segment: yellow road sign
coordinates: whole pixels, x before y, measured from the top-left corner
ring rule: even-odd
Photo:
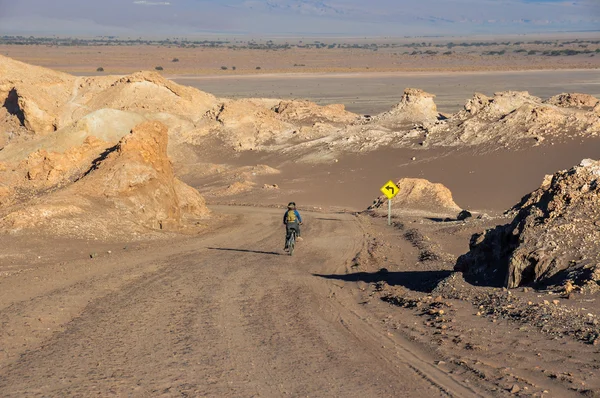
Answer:
[[[395,196],[396,196],[399,190],[399,189],[396,185],[392,180],[390,180],[384,185],[380,188],[381,192],[389,199],[391,199]]]

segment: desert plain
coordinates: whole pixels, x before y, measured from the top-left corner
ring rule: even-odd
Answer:
[[[600,396],[600,244],[600,162],[600,41],[584,34],[579,37],[522,37],[462,40],[352,39],[319,41],[292,39],[211,41],[204,43],[21,43],[13,37],[0,42],[0,276],[0,396],[15,396],[508,396],[555,397]],[[283,251],[284,231],[281,221],[287,202],[295,201],[303,218],[302,237],[293,256]],[[379,189],[391,179],[400,189],[392,204],[392,225],[387,225],[387,199]]]

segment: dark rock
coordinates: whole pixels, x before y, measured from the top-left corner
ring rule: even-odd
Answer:
[[[463,221],[467,219],[472,217],[472,213],[467,210],[462,210],[457,216],[457,220],[459,221]]]
[[[594,258],[600,249],[600,231],[594,223],[600,215],[600,162],[585,160],[578,166],[546,177],[540,188],[523,198],[520,203],[506,213],[515,217],[512,222],[472,235],[470,243],[470,251],[457,259],[455,270],[465,273],[465,279],[495,286],[503,286],[510,288],[531,284],[538,285],[564,285],[566,280],[573,280],[578,286],[600,277],[600,266],[582,259]]]

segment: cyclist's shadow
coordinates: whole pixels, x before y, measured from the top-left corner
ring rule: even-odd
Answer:
[[[278,256],[282,255],[281,253],[270,251],[272,252],[265,251],[251,250],[245,249],[225,248],[209,247],[206,249],[213,250],[226,251],[230,251],[248,253],[262,254],[273,255],[278,255]]]

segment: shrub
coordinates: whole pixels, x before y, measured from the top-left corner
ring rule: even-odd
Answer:
[[[226,66],[221,66],[222,71],[223,70],[227,70],[229,68]]]
[[[104,68],[102,67],[98,67],[96,71],[99,72],[104,72]]]
[[[155,70],[160,71],[164,70],[165,69],[161,66],[157,66],[156,65]]]
[[[261,70],[261,68],[262,67],[258,66],[257,65],[256,70]]]
[[[175,58],[171,61],[174,62],[179,62],[179,59],[177,58]]]
[[[236,66],[232,66],[232,70],[236,70]]]

